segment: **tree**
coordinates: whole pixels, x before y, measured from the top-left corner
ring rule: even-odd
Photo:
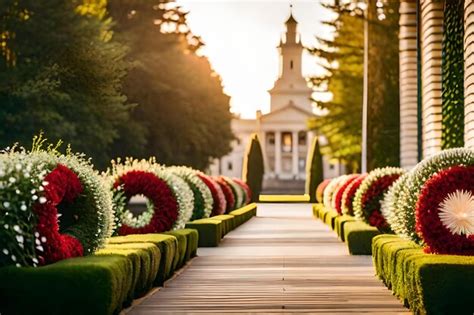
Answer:
[[[8,0],[2,2],[0,9],[0,90],[0,146],[5,147],[16,141],[24,145],[30,142],[32,136],[42,130],[54,141],[61,138],[75,149],[93,157],[95,163],[103,165],[109,161],[107,151],[117,134],[117,127],[127,122],[130,106],[126,104],[126,98],[121,92],[121,81],[125,74],[127,65],[124,59],[126,48],[115,41],[110,30],[111,22],[107,16],[103,1],[99,0],[77,1],[55,0],[42,1],[30,0]]]
[[[316,190],[318,185],[324,180],[323,159],[320,149],[318,137],[314,137],[310,150],[308,154],[307,166],[306,183],[306,194],[309,194],[310,198],[310,202],[316,202]]]
[[[159,162],[167,164],[182,164],[201,169],[206,168],[213,159],[221,157],[230,151],[230,142],[234,137],[231,130],[230,123],[232,117],[229,108],[229,97],[223,93],[220,77],[212,70],[207,58],[198,56],[195,52],[202,44],[201,40],[193,35],[186,24],[186,13],[171,3],[158,0],[145,1],[137,0],[116,0],[109,3],[109,10],[116,21],[115,31],[129,43],[130,50],[127,56],[135,65],[127,75],[124,85],[124,91],[131,102],[138,104],[132,114],[134,124],[142,126],[146,132],[146,144],[134,150],[133,155],[140,157],[156,156]],[[116,155],[122,156],[129,151],[125,144],[117,149]]]
[[[264,172],[264,168],[263,155],[259,139],[257,134],[252,134],[251,139],[247,147],[245,152],[243,165],[242,172],[242,178],[248,185],[251,190],[252,194],[252,202],[258,202],[261,191]]]
[[[309,51],[314,55],[322,59],[322,65],[326,68],[328,75],[313,78],[311,82],[324,91],[330,92],[334,96],[330,102],[318,102],[318,106],[327,110],[327,115],[313,118],[309,120],[309,128],[315,130],[329,140],[327,145],[321,147],[324,154],[342,161],[356,170],[360,167],[361,143],[362,114],[363,72],[363,20],[360,15],[353,14],[353,9],[348,9],[342,6],[326,6],[337,13],[337,19],[326,23],[334,28],[335,35],[333,40],[326,40],[319,38],[320,47]]]

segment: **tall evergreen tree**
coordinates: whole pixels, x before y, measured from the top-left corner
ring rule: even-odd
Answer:
[[[259,139],[257,134],[252,134],[251,139],[246,149],[244,156],[244,160],[242,170],[242,178],[249,186],[252,192],[252,202],[258,202],[262,187],[263,178],[264,174],[264,167],[263,154]]]
[[[318,137],[315,137],[311,145],[311,148],[308,154],[307,166],[306,183],[306,192],[310,197],[310,202],[316,202],[316,191],[317,187],[324,179],[323,161],[323,157],[320,150],[319,141]]]
[[[31,0],[4,0],[0,8],[0,148],[17,141],[26,146],[31,140],[32,136],[42,130],[53,140],[61,138],[73,145],[74,149],[84,152],[93,157],[94,162],[104,165],[108,160],[107,150],[117,135],[117,126],[124,123],[127,119],[129,109],[125,97],[121,92],[121,82],[126,70],[126,64],[124,60],[125,48],[114,40],[110,29],[111,21],[107,18],[103,0],[76,1],[56,0],[41,1]]]
[[[132,151],[135,156],[156,156],[158,161],[167,164],[183,164],[202,169],[206,168],[212,159],[223,156],[230,151],[230,142],[233,138],[230,123],[232,117],[229,111],[229,97],[223,93],[220,77],[212,70],[207,58],[198,56],[195,52],[202,44],[201,40],[193,35],[186,24],[186,14],[178,7],[165,1],[114,0],[109,3],[109,9],[116,22],[115,30],[129,43],[130,49],[127,57],[136,65],[128,74],[125,81],[125,93],[133,103],[137,104],[133,112],[134,125],[139,125],[146,129],[146,144]],[[117,156],[127,152],[125,140],[117,150]],[[127,127],[122,137],[126,137]]]

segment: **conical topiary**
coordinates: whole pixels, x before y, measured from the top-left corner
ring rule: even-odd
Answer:
[[[246,149],[243,165],[242,172],[242,178],[247,184],[250,188],[252,192],[252,202],[257,202],[261,191],[264,172],[264,166],[263,155],[259,140],[257,134],[251,134],[251,139]]]
[[[319,138],[315,137],[312,142],[310,150],[308,154],[306,168],[306,192],[310,197],[310,202],[316,202],[316,190],[318,185],[322,182],[324,178],[323,169],[323,161],[318,139]]]

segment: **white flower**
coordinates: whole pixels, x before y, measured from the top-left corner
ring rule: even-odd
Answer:
[[[6,201],[6,202],[3,203],[3,205],[5,208],[9,208],[10,207],[10,203]]]
[[[9,180],[10,183],[15,183],[16,182],[16,178],[12,177],[10,177]]]
[[[2,251],[4,255],[8,255],[9,253],[9,252],[5,247]]]
[[[45,243],[47,241],[46,237],[42,236],[41,238],[41,242]]]
[[[39,203],[42,204],[46,203],[47,199],[46,198],[42,196],[42,197],[39,198]]]
[[[38,199],[38,196],[37,195],[33,195],[32,197],[32,201],[33,199],[34,201]]]
[[[42,252],[44,251],[43,247],[41,246],[36,246],[36,249]]]
[[[15,231],[19,233],[21,232],[21,228],[17,225],[16,225],[13,227],[14,231]]]
[[[12,261],[15,262],[16,262],[17,259],[15,255],[12,255],[11,258]]]
[[[439,217],[444,226],[450,230],[454,234],[470,236],[474,234],[474,197],[471,192],[462,190],[456,190],[455,192],[448,194],[448,195],[439,206]]]
[[[17,234],[16,239],[18,243],[23,243],[24,241],[24,237],[20,235],[18,235]]]
[[[8,224],[4,224],[4,228],[7,229],[9,228],[9,225]]]
[[[20,208],[22,211],[26,211],[27,210],[27,206],[24,204],[20,206]]]
[[[18,170],[18,171],[22,169],[22,165],[19,163],[18,162],[15,166],[16,170]]]

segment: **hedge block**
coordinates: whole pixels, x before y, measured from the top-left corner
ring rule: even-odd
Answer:
[[[112,237],[108,239],[108,244],[140,243],[152,243],[159,248],[161,255],[159,270],[154,283],[156,285],[161,285],[174,274],[174,262],[177,256],[178,246],[178,242],[177,238],[171,235],[159,234],[136,234],[132,235]]]
[[[120,254],[128,256],[128,252],[133,251],[138,252],[140,257],[140,271],[137,276],[138,280],[134,292],[134,298],[140,297],[146,294],[152,288],[159,271],[161,257],[161,253],[158,247],[152,243],[126,243],[124,244],[108,244],[102,249],[98,250],[95,254],[100,255]]]
[[[338,216],[335,220],[335,230],[337,234],[343,242],[345,242],[344,229],[344,227],[347,222],[351,222],[356,221],[356,218],[352,216],[346,215],[341,215],[343,216]]]
[[[107,255],[105,256],[91,256],[68,259],[49,265],[36,268],[30,267],[8,267],[0,268],[0,314],[115,314],[120,312],[132,285],[132,262],[126,257],[122,255]]]
[[[256,216],[257,212],[257,207],[256,203],[252,203],[236,210],[231,211],[229,214],[234,216],[235,217],[235,221],[237,225],[238,226],[244,223],[249,220],[254,216]]]
[[[333,210],[329,210],[325,216],[324,221],[328,226],[330,226],[332,230],[335,230],[335,219],[339,216],[337,212]]]
[[[194,229],[198,231],[199,237],[198,247],[217,247],[222,237],[222,227],[223,223],[219,220],[205,219],[200,219],[186,223],[186,228],[190,229]]]
[[[325,207],[321,204],[317,203],[312,206],[313,217],[316,218],[320,218],[319,213],[320,215],[320,210],[321,212],[324,208]]]
[[[232,231],[235,227],[236,226],[235,221],[235,216],[228,214],[224,214],[226,215],[219,215],[211,217],[208,219],[218,220],[222,221],[223,226],[222,224],[223,229],[222,230],[223,236],[228,233]]]
[[[193,257],[196,257],[199,237],[198,231],[194,229],[179,229],[163,233],[166,234],[172,235],[177,237],[179,243],[180,237],[185,237],[186,241],[186,247],[184,250],[183,254],[177,267],[181,267]]]
[[[373,257],[377,275],[382,279],[387,286],[391,287],[393,292],[416,314],[474,314],[473,298],[474,294],[474,256],[436,255],[424,253],[422,248],[410,241],[405,240],[393,235],[381,235],[374,238],[373,243]]]
[[[372,238],[380,234],[377,228],[371,226],[361,221],[349,221],[344,224],[344,235],[345,241],[348,247],[349,253],[352,255],[371,255],[372,251]]]

